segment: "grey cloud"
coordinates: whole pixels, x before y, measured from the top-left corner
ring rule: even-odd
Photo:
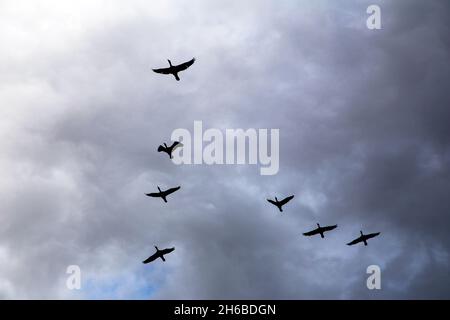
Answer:
[[[0,14],[0,18],[19,30],[3,28],[0,86],[0,98],[4,103],[0,131],[6,138],[1,144],[0,259],[0,298],[213,298],[358,299],[449,298],[448,262],[449,162],[448,89],[449,80],[447,3],[412,1],[382,2],[383,30],[369,31],[365,27],[367,1],[339,3],[331,2],[210,2],[195,1],[155,2],[153,7],[138,0],[125,6],[110,5],[103,15],[95,10],[103,3],[70,5],[75,11],[74,25],[68,27],[56,17],[67,14],[64,5],[43,12],[33,8],[23,14],[33,20],[36,27],[15,19],[12,0]],[[280,171],[277,176],[261,177],[256,166],[175,166],[155,150],[177,127],[192,130],[194,120],[202,120],[206,128],[280,128]],[[199,60],[181,76],[181,82],[151,73],[150,67],[164,66],[167,58],[180,62],[194,56]],[[83,290],[74,293],[65,289],[66,266],[79,263],[85,279]],[[153,245],[177,247],[164,264],[143,266],[140,262],[153,252]],[[365,287],[367,265],[378,264],[382,269],[382,291],[370,291]],[[143,195],[159,186],[169,187],[181,184],[182,188],[167,204]],[[324,239],[306,239],[300,234],[318,223],[340,225]],[[265,198],[292,193],[296,195],[282,216],[266,203]],[[348,247],[344,244],[358,235],[360,230],[382,233],[366,247]],[[40,14],[55,29],[41,31]]]

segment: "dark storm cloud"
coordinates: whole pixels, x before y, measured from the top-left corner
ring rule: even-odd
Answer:
[[[149,5],[138,1],[125,6],[83,3],[24,12],[28,20],[14,20],[13,3],[3,9],[4,20],[22,32],[2,28],[5,39],[0,92],[4,105],[1,133],[8,138],[3,142],[0,226],[0,297],[227,298],[449,298],[449,239],[447,230],[450,201],[446,194],[450,188],[449,112],[446,85],[449,81],[447,2],[407,1],[381,2],[383,30],[372,31],[365,28],[366,8],[372,2],[282,2],[220,2],[184,1]],[[260,176],[256,166],[175,166],[155,150],[177,128],[193,129],[193,120],[202,120],[205,128],[280,128],[280,172],[275,176]],[[167,57],[178,63],[197,56],[197,62],[181,76],[181,81],[150,73],[150,67],[165,66]],[[65,289],[65,268],[71,264],[81,265],[84,290],[76,294]],[[144,266],[140,262],[153,252],[153,245],[177,247],[166,263]],[[372,264],[381,265],[383,290],[376,292],[366,289],[366,267]],[[164,188],[181,184],[182,188],[166,203],[143,196],[159,185]],[[324,239],[302,237],[301,233],[314,227],[316,222],[340,225]],[[366,232],[381,231],[381,237],[371,240],[368,247],[346,247],[345,243],[357,237],[360,229]],[[291,194],[297,195],[281,216],[264,199]],[[51,28],[28,24],[44,14]],[[61,24],[68,11],[75,12],[70,25]],[[99,18],[98,8],[106,10]]]

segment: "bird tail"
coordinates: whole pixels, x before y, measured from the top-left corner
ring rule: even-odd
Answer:
[[[180,81],[180,78],[179,78],[177,73],[175,73],[174,76],[177,81]]]

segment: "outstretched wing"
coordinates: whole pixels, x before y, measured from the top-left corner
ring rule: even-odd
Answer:
[[[381,233],[379,232],[377,233],[367,234],[366,237],[366,239],[369,239],[377,236]]]
[[[159,254],[156,253],[154,254],[142,262],[145,264],[149,263],[153,261],[159,257]]]
[[[158,149],[156,150],[159,152],[167,152],[166,148],[162,145],[159,145]]]
[[[325,231],[329,231],[334,229],[338,226],[337,225],[334,225],[330,226],[323,227],[321,228]]]
[[[145,195],[148,195],[146,196],[155,197],[160,197],[161,196],[160,193],[149,193]]]
[[[191,59],[191,60],[176,66],[177,71],[181,71],[185,70],[189,67],[195,62],[195,58]]]
[[[310,231],[302,234],[305,236],[310,236],[318,234],[318,229],[317,229]]]
[[[164,190],[164,195],[166,196],[180,189],[182,187],[180,186],[172,188],[171,188],[165,191]]]
[[[276,206],[278,205],[276,202],[270,199],[267,199],[268,202]]]
[[[294,198],[294,195],[287,197],[284,199],[280,201],[280,205],[283,205],[290,201],[290,200]]]
[[[165,74],[169,74],[171,73],[169,68],[160,68],[158,69],[151,69],[156,73]]]
[[[361,237],[360,237],[346,244],[350,246],[358,243],[362,241]]]
[[[180,142],[176,141],[171,145],[170,149],[171,147],[172,151],[173,151],[178,148],[183,146],[184,145]]]
[[[173,247],[174,248],[169,248],[161,250],[160,252],[164,255],[172,252],[172,250],[173,252],[175,248]]]

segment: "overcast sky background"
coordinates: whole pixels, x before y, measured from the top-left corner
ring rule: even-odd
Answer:
[[[163,299],[269,298],[278,299],[361,299],[450,298],[449,248],[450,196],[450,63],[449,1],[255,1],[34,1],[0,0],[0,298]],[[280,128],[280,172],[274,176],[260,176],[258,166],[176,166],[155,149],[177,128],[193,129],[193,120],[202,120],[205,128]],[[180,74],[181,81],[153,73],[150,68],[167,66],[167,58],[178,64],[195,56],[198,60],[189,70]],[[72,292],[66,288],[66,267],[75,264],[82,268],[82,290]],[[382,6],[382,30],[366,29],[366,7],[372,3]],[[366,268],[373,263],[382,269],[382,290],[368,290]],[[301,233],[314,228],[317,223],[339,225],[323,239],[302,237]],[[140,263],[155,251],[153,246],[177,248],[166,260],[147,265]],[[156,190],[156,184],[164,188],[182,185],[167,203],[143,195]],[[359,235],[359,231],[382,233],[365,247],[344,245]],[[264,199],[296,194],[282,215]]]

